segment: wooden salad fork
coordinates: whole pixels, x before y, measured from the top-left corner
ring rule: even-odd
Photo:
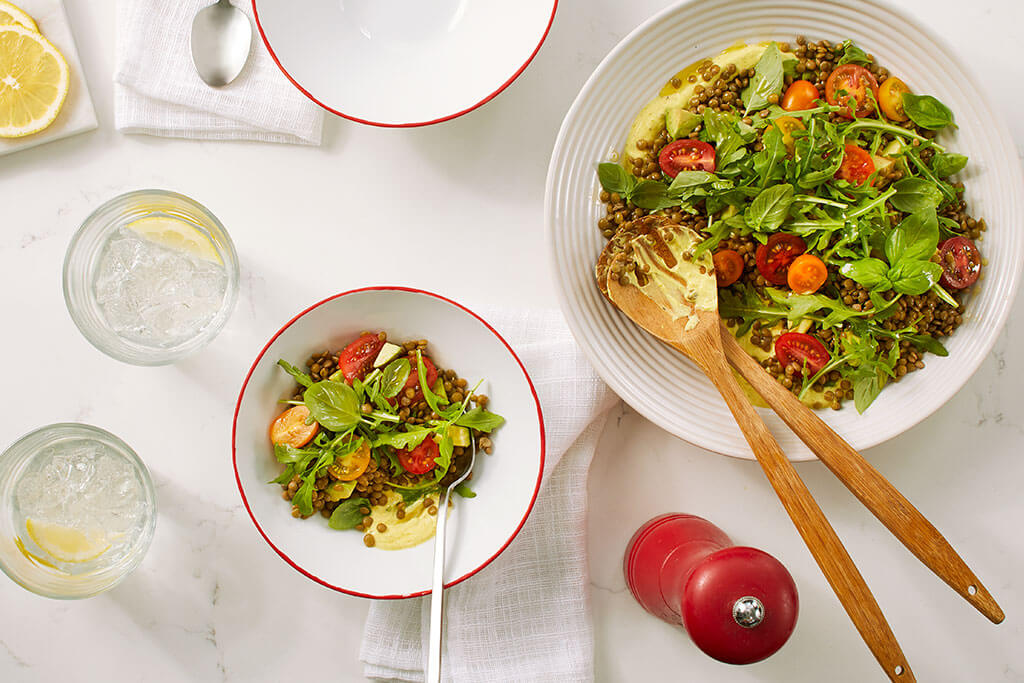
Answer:
[[[699,296],[671,291],[672,285],[689,286],[679,270],[678,253],[700,262],[706,273],[712,272],[710,256],[693,257],[692,246],[701,239],[689,229],[674,225],[657,225],[606,260],[606,291],[613,303],[641,327],[685,354],[707,375],[723,397],[769,481],[818,565],[860,634],[890,680],[907,682],[916,680],[897,641],[878,604],[837,534],[739,385],[730,368],[723,348],[714,283]],[[692,302],[687,315],[673,317],[664,306],[676,294],[675,300],[699,299]],[[651,276],[662,278],[657,286]]]
[[[963,560],[935,527],[879,472],[811,410],[767,373],[761,365],[744,350],[722,322],[721,337],[727,360],[839,480],[924,564],[992,622],[997,624],[1003,621],[1005,613]]]

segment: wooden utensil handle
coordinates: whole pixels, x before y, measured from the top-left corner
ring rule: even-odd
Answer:
[[[1003,621],[1004,613],[995,600],[963,560],[941,534],[892,484],[813,412],[768,374],[739,344],[728,330],[722,326],[723,347],[728,360],[783,420],[853,494],[923,563],[967,601],[994,623]]]
[[[895,637],[874,597],[836,533],[770,432],[744,394],[719,349],[709,350],[705,353],[691,353],[691,357],[700,364],[725,400],[766,475],[815,560],[862,637],[891,681],[905,683],[916,680]]]

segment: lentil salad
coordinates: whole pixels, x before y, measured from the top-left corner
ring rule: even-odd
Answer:
[[[801,37],[794,42],[741,45],[680,71],[635,118],[619,163],[601,163],[598,168],[606,214],[597,225],[614,250],[625,248],[651,230],[651,221],[686,225],[704,237],[694,254],[712,251],[719,288],[719,312],[737,338],[779,381],[813,407],[838,409],[850,398],[862,413],[887,383],[923,367],[925,353],[947,354],[940,341],[963,322],[964,294],[978,280],[983,260],[975,244],[987,226],[967,214],[962,184],[949,178],[965,167],[968,157],[948,151],[935,140],[939,130],[955,126],[952,112],[934,97],[917,95],[854,43],[809,42]],[[624,277],[599,261],[597,278]]]
[[[338,352],[324,351],[313,355],[306,361],[307,373],[281,359],[277,364],[298,382],[293,397],[282,402],[291,405],[274,419],[269,430],[276,459],[284,469],[272,482],[282,486],[282,498],[292,503],[292,516],[305,519],[320,513],[333,529],[362,531],[365,545],[396,549],[418,544],[433,536],[434,520],[439,512],[435,494],[458,478],[470,462],[472,440],[485,454],[493,453],[492,432],[504,423],[504,418],[486,409],[490,400],[453,370],[436,367],[430,357],[426,339],[390,344],[385,332],[365,332]],[[454,489],[464,498],[476,497],[467,480]]]

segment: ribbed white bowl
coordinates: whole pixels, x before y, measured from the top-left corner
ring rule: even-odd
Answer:
[[[825,411],[821,416],[856,449],[865,449],[898,435],[931,414],[960,389],[988,354],[1007,316],[1018,285],[1024,252],[1021,169],[1009,131],[948,47],[901,12],[873,0],[705,0],[672,6],[646,21],[616,46],[591,75],[565,118],[553,151],[547,179],[545,215],[550,254],[564,312],[574,335],[604,380],[639,413],[682,439],[723,454],[752,459],[751,452],[720,396],[692,363],[635,326],[601,297],[594,280],[593,265],[604,241],[595,224],[603,213],[595,170],[597,164],[621,148],[632,117],[681,68],[737,43],[771,39],[792,41],[796,35],[835,41],[852,38],[917,92],[933,94],[952,108],[960,128],[940,138],[948,147],[971,156],[964,178],[970,213],[985,218],[989,228],[980,247],[989,264],[968,305],[966,322],[945,342],[950,354],[946,359],[928,355],[925,368],[886,388],[865,414],[859,415],[851,406],[837,412]],[[761,412],[792,461],[815,457],[772,412]]]

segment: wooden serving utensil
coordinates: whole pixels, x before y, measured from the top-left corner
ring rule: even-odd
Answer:
[[[720,329],[725,355],[730,363],[766,401],[769,405],[851,492],[924,564],[992,622],[998,624],[1004,620],[1004,612],[968,566],[941,534],[892,484],[811,410],[767,373],[756,360],[747,353],[722,323]]]
[[[704,268],[703,276],[713,272],[709,254],[694,261],[692,246],[701,239],[689,229],[680,226],[648,223],[652,229],[623,243],[609,245],[608,259],[603,255],[605,280],[603,289],[614,304],[641,327],[685,354],[706,374],[724,398],[769,481],[811,553],[853,623],[891,681],[916,681],[899,645],[875,599],[835,531],[735,379],[724,354],[717,310],[717,292],[712,275],[710,287],[696,275],[695,266]]]

